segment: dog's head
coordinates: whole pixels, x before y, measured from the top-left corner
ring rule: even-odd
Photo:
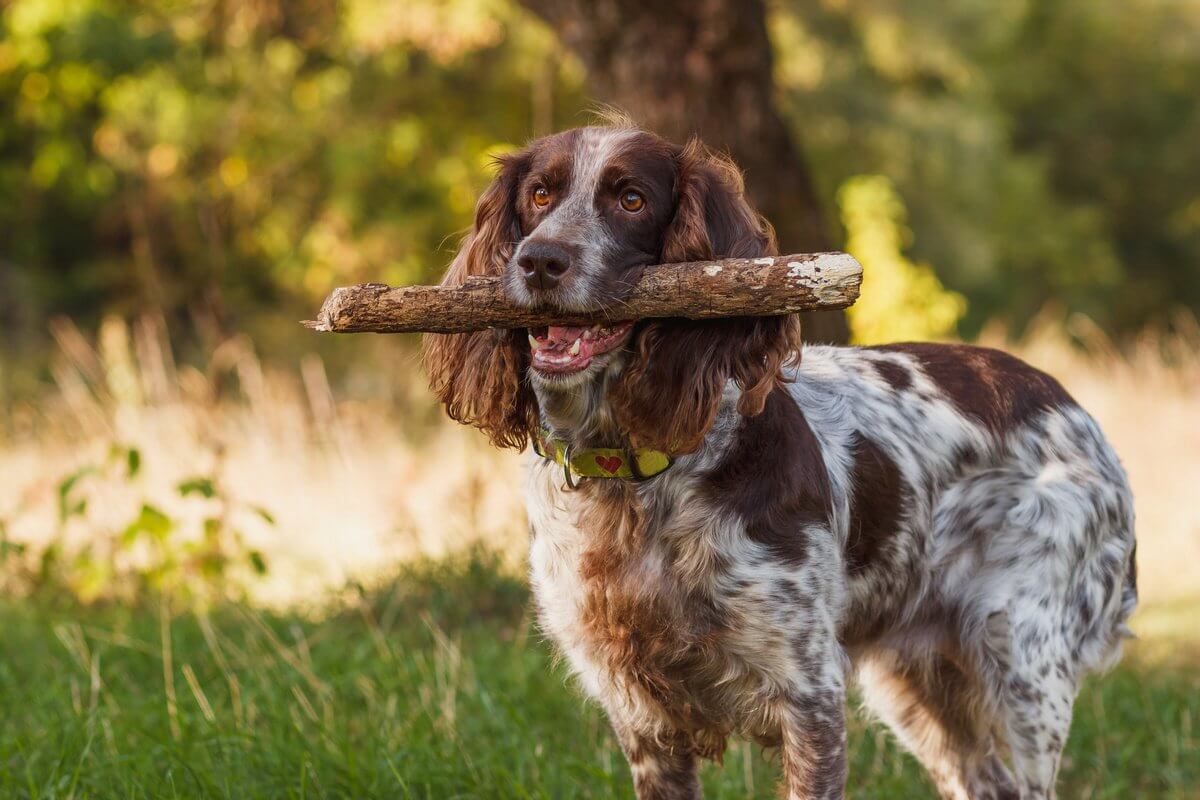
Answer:
[[[682,147],[630,126],[579,128],[537,140],[521,151],[499,159],[498,176],[477,203],[475,225],[443,280],[453,285],[472,275],[503,275],[505,290],[516,303],[571,312],[619,308],[642,268],[659,263],[775,254],[773,231],[744,199],[741,172],[726,158],[713,154],[695,139]],[[748,416],[759,412],[785,361],[798,351],[799,326],[794,316],[700,321],[654,320],[587,327],[554,327],[523,331],[491,331],[427,336],[425,354],[433,388],[453,419],[482,427],[497,445],[521,447],[540,422],[539,403],[608,417],[608,424],[633,443],[682,452],[696,448],[715,418],[726,384],[733,379],[742,391],[738,409]]]

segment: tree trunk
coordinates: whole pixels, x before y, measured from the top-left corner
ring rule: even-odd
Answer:
[[[773,57],[766,27],[766,10],[763,0],[519,0],[554,29],[562,42],[584,62],[591,95],[631,114],[637,122],[677,142],[695,134],[709,145],[727,151],[746,173],[748,195],[761,212],[775,225],[781,252],[814,252],[832,249],[832,243],[799,142],[794,139],[774,104]],[[805,313],[804,335],[808,341],[846,342],[849,330],[840,310]]]

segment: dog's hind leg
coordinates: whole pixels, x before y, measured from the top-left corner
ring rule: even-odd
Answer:
[[[941,797],[947,800],[1015,800],[1019,797],[1013,778],[996,752],[993,728],[996,721],[994,706],[989,704],[983,691],[961,670],[945,657],[936,654],[913,656],[892,650],[883,650],[864,656],[859,663],[858,676],[866,707],[890,726],[899,740],[926,767]]]
[[[1078,689],[1078,671],[1075,658],[1056,626],[1045,616],[1021,615],[1019,603],[1015,610],[1009,612],[1012,645],[1001,691],[1007,742],[1023,800],[1052,800],[1056,797],[1055,784],[1063,749],[1068,738],[1074,700]]]

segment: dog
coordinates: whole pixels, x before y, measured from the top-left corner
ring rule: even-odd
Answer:
[[[802,346],[795,315],[711,320],[655,319],[600,326],[427,335],[423,353],[433,389],[453,419],[480,427],[498,447],[532,448],[526,486],[532,586],[541,626],[564,656],[586,693],[606,710],[642,800],[700,797],[697,760],[720,759],[729,735],[743,736],[779,750],[787,798],[843,798],[847,778],[845,708],[847,684],[857,679],[865,706],[890,726],[946,798],[1051,798],[1075,698],[1084,674],[1116,663],[1136,599],[1133,505],[1126,475],[1095,421],[1051,377],[998,350],[955,344],[918,343],[871,347]],[[477,202],[474,227],[444,277],[450,285],[476,275],[501,276],[510,299],[524,306],[572,312],[618,308],[638,273],[654,264],[775,254],[774,232],[744,198],[742,176],[731,161],[694,141],[679,146],[628,124],[583,127],[543,138],[499,159],[497,177]]]

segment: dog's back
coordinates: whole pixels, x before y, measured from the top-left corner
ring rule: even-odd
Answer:
[[[1132,496],[1122,467],[1094,421],[1054,379],[1001,351],[964,345],[904,344],[873,348],[807,347],[789,388],[820,443],[833,488],[835,526],[844,542],[850,595],[843,640],[850,646],[882,629],[897,640],[932,611],[954,624],[964,641],[980,637],[989,616],[1011,602],[1034,603],[1044,616],[1060,614],[1075,633],[1071,648],[1083,668],[1097,667],[1122,638],[1119,634],[1137,599],[1132,556],[1134,534]]]

